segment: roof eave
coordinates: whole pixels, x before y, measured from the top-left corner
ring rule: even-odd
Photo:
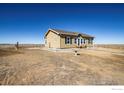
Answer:
[[[45,34],[44,39],[46,37],[49,31],[53,31],[55,33],[59,35],[59,33],[54,30],[49,28],[47,32]]]

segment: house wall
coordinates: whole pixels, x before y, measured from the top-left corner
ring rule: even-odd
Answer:
[[[55,33],[50,31],[46,37],[46,42],[45,46],[49,48],[60,48],[60,36],[56,34]]]
[[[72,39],[72,44],[65,44],[65,37],[61,37],[55,33],[50,31],[49,32],[46,37],[45,40],[46,43],[45,44],[46,47],[49,48],[73,48],[78,47],[78,46],[77,42],[75,45],[75,38],[77,37],[71,37]],[[92,44],[88,44],[88,39],[80,36],[79,38],[78,36],[78,38],[82,39],[80,38],[85,39],[85,44],[79,45],[82,46],[88,45],[87,46],[89,45],[92,46]]]
[[[60,40],[60,48],[72,48],[76,47],[77,44],[74,43],[74,38],[72,38],[72,44],[65,44],[65,37],[61,37]]]
[[[65,44],[65,37],[61,37],[60,40],[60,48],[73,48],[78,47],[78,46],[77,42],[75,45],[75,37],[72,38],[72,44]],[[77,38],[81,39],[85,39],[85,45],[84,43],[81,45],[80,46],[84,47],[84,46],[88,45],[86,46],[91,46],[93,45],[88,43],[88,39],[86,38],[84,38],[80,36],[80,37]]]

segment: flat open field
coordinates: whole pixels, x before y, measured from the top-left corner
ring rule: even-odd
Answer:
[[[59,50],[55,52],[55,51],[50,50],[48,51],[43,48],[39,49],[22,49],[18,51],[16,51],[12,49],[0,49],[0,84],[3,85],[124,85],[124,50],[122,49],[114,49],[100,48],[82,49],[78,49],[78,51],[80,55],[75,56],[73,50]]]

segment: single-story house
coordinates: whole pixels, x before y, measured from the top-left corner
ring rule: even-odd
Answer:
[[[62,30],[54,29],[48,29],[48,31],[46,33],[44,39],[45,37],[45,46],[49,48],[69,48],[82,47],[91,46],[93,45],[93,41],[94,37],[86,34],[75,32],[71,32]]]

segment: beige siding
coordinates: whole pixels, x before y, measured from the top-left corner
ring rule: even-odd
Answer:
[[[74,43],[75,39],[76,38],[72,38],[72,44],[65,44],[65,37],[61,37],[60,40],[60,48],[73,48],[78,47],[78,46],[77,42],[75,45],[75,41]],[[77,38],[81,39],[85,39],[85,45],[84,43],[81,45],[79,45],[83,47],[87,45],[88,46],[93,44],[88,44],[88,39],[80,37]]]
[[[49,31],[46,37],[46,42],[45,46],[49,48],[69,48],[82,47],[80,46],[84,47],[87,46],[91,46],[93,45],[88,43],[88,38],[81,37],[81,36],[77,38],[81,39],[85,39],[85,45],[83,42],[81,46],[81,44],[78,46],[77,42],[75,45],[75,37],[72,38],[71,36],[72,40],[72,44],[65,44],[65,37],[61,37],[55,33],[51,31]]]
[[[72,44],[65,44],[65,39],[66,38],[62,37],[61,36],[60,41],[61,48],[72,48],[76,47],[77,44],[74,43],[74,37],[72,40]]]
[[[51,48],[60,48],[60,36],[50,31],[46,37],[46,47]]]

